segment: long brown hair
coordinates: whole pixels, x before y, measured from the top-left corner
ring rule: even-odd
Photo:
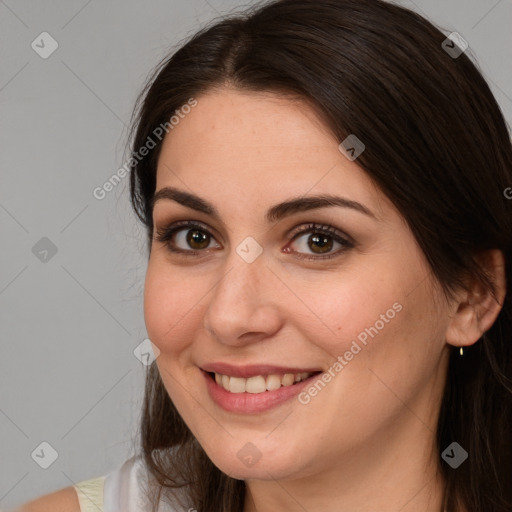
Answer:
[[[483,77],[466,51],[456,57],[441,45],[448,35],[413,11],[380,0],[274,0],[210,23],[159,65],[139,97],[134,113],[130,151],[134,154],[152,138],[156,145],[146,157],[134,159],[130,177],[130,191],[133,208],[147,230],[149,251],[153,234],[151,202],[156,182],[156,166],[162,142],[153,133],[192,98],[226,84],[244,91],[266,91],[299,96],[321,112],[325,122],[340,142],[353,133],[367,146],[356,161],[402,213],[447,296],[465,283],[464,276],[473,275],[493,291],[493,284],[474,258],[478,251],[493,248],[502,250],[506,259],[507,291],[511,280],[512,203],[503,192],[512,185],[512,146],[505,118]],[[497,320],[476,344],[465,349],[463,358],[452,350],[437,431],[437,446],[446,483],[445,502],[446,511],[511,512],[512,506],[512,303],[508,292]],[[146,466],[164,490],[186,484],[191,502],[199,512],[242,512],[246,484],[223,473],[211,462],[178,413],[164,387],[155,363],[148,369],[140,430],[141,451]],[[441,452],[455,440],[469,453],[469,458],[455,470],[441,460]]]

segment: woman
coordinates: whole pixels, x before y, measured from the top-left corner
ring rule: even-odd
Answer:
[[[504,118],[484,79],[468,57],[463,40],[456,34],[448,37],[416,13],[380,0],[281,0],[254,8],[245,16],[229,17],[202,30],[160,66],[138,102],[132,144],[131,197],[135,212],[147,228],[149,256],[144,299],[146,327],[157,357],[148,371],[141,431],[141,453],[107,476],[85,482],[22,510],[50,510],[60,498],[70,510],[174,510],[266,512],[270,510],[506,512],[511,510],[512,353],[510,283],[512,204],[506,193],[512,185],[512,146]]]

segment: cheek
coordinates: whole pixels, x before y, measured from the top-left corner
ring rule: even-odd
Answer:
[[[420,395],[433,377],[444,345],[442,331],[442,318],[433,305],[431,297],[426,289],[420,286],[412,293],[407,289],[377,294],[370,300],[359,302],[360,311],[348,307],[344,315],[345,325],[341,327],[342,336],[337,344],[334,356],[342,356],[342,379],[338,381],[344,385],[339,389],[341,401],[346,400],[346,394],[358,397],[353,407],[359,407],[358,402],[365,403],[368,408],[362,407],[360,413],[369,421],[375,422],[400,408],[402,403],[397,397],[407,403]]]
[[[437,363],[442,346],[442,337],[438,326],[439,312],[433,307],[431,295],[425,282],[418,286],[419,268],[410,268],[401,272],[393,267],[373,265],[383,270],[377,273],[370,268],[365,272],[345,273],[342,279],[318,282],[318,288],[307,290],[308,306],[315,314],[301,321],[301,329],[311,343],[316,345],[326,356],[332,375],[344,376],[335,380],[340,402],[347,401],[347,394],[367,402],[374,393],[378,401],[386,397],[386,385],[407,395],[420,381],[424,381]]]
[[[186,345],[186,340],[194,339],[189,330],[193,320],[197,321],[198,315],[201,309],[200,299],[207,293],[188,283],[189,276],[174,270],[170,271],[168,267],[157,262],[150,260],[146,275],[144,291],[144,315],[146,327],[149,337],[162,353],[177,353]]]
[[[316,290],[309,288],[306,294],[308,310],[313,313],[303,317],[301,330],[307,334],[307,339],[321,348],[334,359],[350,350],[357,351],[357,344],[361,349],[361,354],[372,342],[377,343],[393,331],[396,331],[395,327],[403,322],[404,305],[400,282],[391,282],[390,278],[386,283],[376,283],[374,279],[362,279],[359,274],[352,276],[345,274],[342,278],[326,280],[318,285]]]

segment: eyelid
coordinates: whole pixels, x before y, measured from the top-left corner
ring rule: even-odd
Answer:
[[[345,240],[347,243],[355,244],[355,241],[347,234],[331,225],[312,222],[310,223],[303,223],[293,228],[285,234],[288,237],[292,237],[293,240],[297,234],[304,234],[310,231],[324,232],[332,236],[338,237]]]
[[[168,235],[172,230],[172,234],[180,230],[185,228],[194,229],[194,228],[199,229],[213,236],[217,239],[222,237],[218,235],[217,231],[206,223],[192,219],[188,219],[182,220],[164,222],[163,221],[159,227],[156,223],[153,230],[154,235],[153,237],[154,239],[161,235]]]

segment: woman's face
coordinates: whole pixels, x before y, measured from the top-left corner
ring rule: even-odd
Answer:
[[[212,461],[223,471],[236,478],[286,479],[315,474],[343,464],[376,460],[384,447],[409,446],[412,450],[433,439],[448,358],[445,334],[453,310],[447,305],[408,226],[391,203],[354,161],[341,152],[337,142],[307,104],[267,94],[243,93],[225,89],[197,97],[197,103],[166,136],[158,162],[156,192],[160,193],[153,212],[155,234],[181,221],[192,221],[200,226],[182,226],[166,242],[153,240],[145,284],[145,319],[149,337],[160,352],[156,362],[165,386],[177,409]],[[310,199],[317,196],[336,196],[345,200],[319,206]],[[199,199],[181,205],[186,193]],[[226,375],[216,383],[210,372]],[[292,201],[290,207],[275,206]]]

